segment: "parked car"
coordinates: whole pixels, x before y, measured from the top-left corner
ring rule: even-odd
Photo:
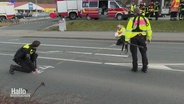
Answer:
[[[24,17],[32,17],[32,14],[30,13],[23,13]]]
[[[25,18],[23,14],[21,13],[16,13],[15,16],[15,18],[20,19]]]
[[[37,12],[39,13],[35,13],[31,16],[36,17],[49,17],[49,13],[45,12]]]
[[[16,13],[15,16],[16,18],[21,19],[27,17],[32,17],[32,14],[28,13]]]

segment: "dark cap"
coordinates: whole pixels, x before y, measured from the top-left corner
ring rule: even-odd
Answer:
[[[32,42],[31,46],[33,47],[37,47],[41,44],[40,41],[36,40]]]

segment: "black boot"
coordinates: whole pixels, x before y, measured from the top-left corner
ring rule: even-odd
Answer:
[[[133,72],[137,72],[138,71],[138,67],[134,66],[133,67],[131,70]]]
[[[148,67],[147,66],[143,66],[142,68],[142,72],[145,73],[147,73]]]
[[[130,70],[133,72],[137,72],[138,70],[138,64],[137,63],[133,63],[133,68]]]

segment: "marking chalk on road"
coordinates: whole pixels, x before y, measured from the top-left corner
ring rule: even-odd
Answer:
[[[44,73],[43,72],[47,69],[52,69],[56,67],[50,66],[42,65],[38,67],[38,74]]]

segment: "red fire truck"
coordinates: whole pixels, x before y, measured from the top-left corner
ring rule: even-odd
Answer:
[[[119,20],[126,19],[129,17],[129,12],[128,8],[125,7],[120,1],[121,0],[56,0],[57,8],[57,10],[58,16],[63,17],[68,17],[73,20],[77,18],[78,17],[83,17],[89,19],[87,20],[94,19],[98,19],[102,17],[104,17],[115,18]],[[53,19],[54,15],[54,14],[51,14]]]
[[[81,12],[82,17],[86,17],[88,19],[98,19],[102,17],[116,18],[118,20],[127,19],[129,16],[129,12],[128,8],[125,7],[125,5],[122,5],[124,4],[119,1],[121,0],[83,0],[82,5],[82,14]]]

